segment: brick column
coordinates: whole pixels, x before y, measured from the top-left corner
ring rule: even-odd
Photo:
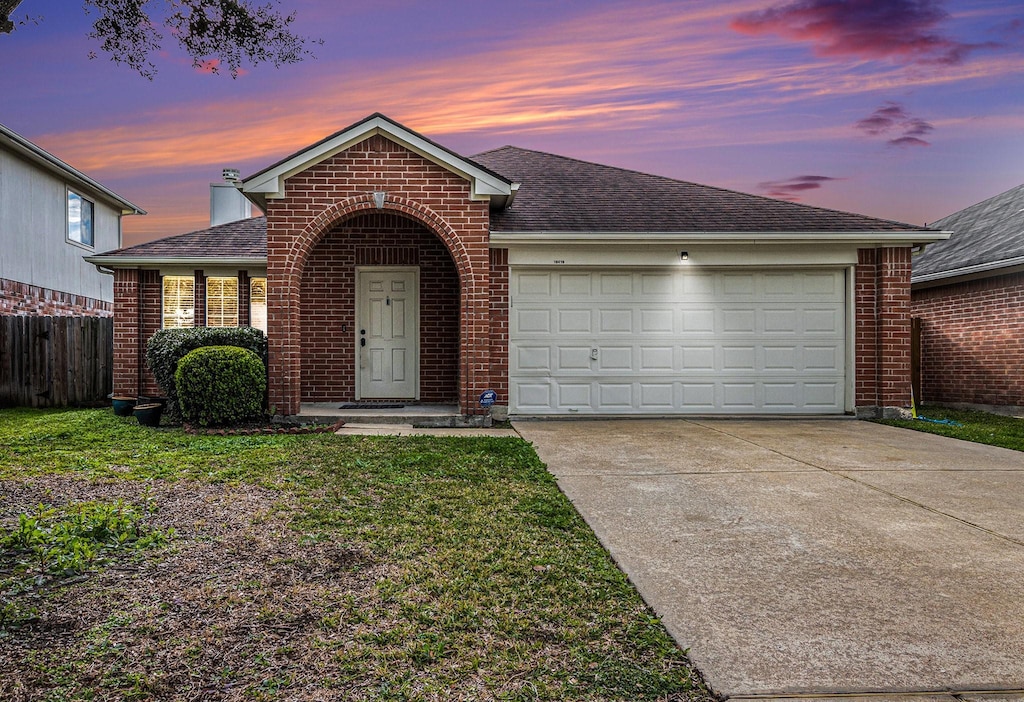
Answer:
[[[910,343],[910,290],[911,256],[909,247],[881,249],[881,257],[879,269],[879,338],[881,350],[881,361],[879,379],[881,402],[884,411],[896,408],[908,408],[910,404],[910,362],[911,358]]]
[[[855,281],[855,344],[856,358],[855,405],[859,414],[868,416],[891,415],[910,404],[910,247],[859,249]]]
[[[508,249],[491,249],[490,254],[490,368],[490,387],[498,394],[496,405],[508,407],[510,401],[508,379],[509,366],[508,361],[509,290]]]
[[[238,322],[239,326],[251,326],[250,311],[250,279],[246,270],[240,270],[237,275],[238,283],[238,296],[237,300],[238,308]]]
[[[116,269],[114,275],[114,341],[113,394],[134,397],[139,395],[139,357],[140,339],[139,334],[140,316],[139,293],[139,269]]]

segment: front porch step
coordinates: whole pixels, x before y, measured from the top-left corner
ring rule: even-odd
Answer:
[[[300,414],[291,419],[301,423],[321,423],[332,424],[341,419],[347,424],[374,425],[392,424],[397,425],[410,425],[417,428],[451,428],[490,427],[492,423],[490,416],[464,416],[458,412],[458,408],[453,405],[412,405],[402,408],[364,409],[343,410],[339,408],[337,403],[309,403],[302,406]]]

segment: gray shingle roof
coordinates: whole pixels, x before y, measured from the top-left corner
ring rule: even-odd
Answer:
[[[722,232],[914,232],[923,229],[908,224],[777,200],[514,147],[507,146],[471,157],[473,162],[521,184],[511,208],[490,213],[492,232],[659,232],[663,233]],[[266,218],[256,217],[124,248],[93,257],[113,264],[113,259],[216,258],[266,258]]]
[[[971,268],[999,268],[1001,264],[1014,265],[1014,258],[1019,265],[1024,257],[1024,184],[1006,192],[966,208],[931,224],[931,228],[952,231],[953,235],[947,240],[930,244],[922,254],[914,258],[912,280],[927,276],[934,278],[955,274]]]
[[[510,146],[506,146],[471,157],[475,161],[521,184],[512,208],[491,214],[491,230],[501,232],[557,231],[572,232],[889,232],[921,231],[921,227],[897,222],[777,200]]]
[[[266,218],[261,216],[215,226],[205,229],[168,237],[105,253],[101,257],[134,258],[164,258],[183,257],[206,258],[266,258],[267,253],[266,236]]]

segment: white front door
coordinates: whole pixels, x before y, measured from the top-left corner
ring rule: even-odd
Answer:
[[[359,399],[417,399],[419,386],[418,339],[418,268],[375,268],[357,269],[357,339],[358,379],[357,394]]]

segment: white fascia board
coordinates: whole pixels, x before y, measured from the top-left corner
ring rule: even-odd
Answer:
[[[11,150],[54,175],[78,187],[91,190],[93,194],[113,205],[124,215],[144,215],[148,213],[109,189],[10,129],[0,124],[0,135]]]
[[[254,179],[242,181],[242,192],[263,195],[265,199],[276,199],[284,196],[284,180],[372,136],[380,134],[469,181],[472,187],[472,198],[476,200],[488,200],[493,196],[510,196],[512,191],[511,184],[440,148],[436,145],[380,117],[376,117],[300,153]]]
[[[155,268],[171,266],[201,267],[205,266],[230,267],[236,266],[240,267],[253,266],[266,267],[268,260],[264,257],[134,257],[97,255],[84,257],[85,262],[109,268]]]
[[[925,231],[915,232],[868,231],[852,232],[563,232],[557,231],[511,232],[491,231],[490,236],[491,247],[503,248],[511,245],[582,244],[598,242],[612,244],[671,244],[675,245],[718,244],[814,244],[833,243],[867,245],[904,245],[925,244],[948,239],[952,232]]]
[[[1005,273],[1014,273],[1024,267],[1024,256],[1009,259],[963,267],[951,270],[921,275],[912,275],[910,282],[914,285],[929,283],[937,281],[944,283],[957,282],[951,279],[973,277],[985,277],[978,274],[987,274],[999,275]]]

